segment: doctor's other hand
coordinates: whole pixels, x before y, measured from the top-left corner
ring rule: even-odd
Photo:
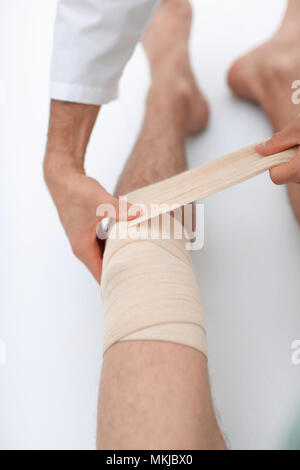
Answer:
[[[258,145],[256,147],[257,152],[264,156],[268,156],[296,146],[300,146],[300,116],[282,130],[274,134],[269,140]],[[290,183],[300,183],[300,148],[297,155],[289,162],[270,169],[270,176],[273,182],[278,185]]]
[[[44,167],[45,179],[58,211],[61,222],[68,237],[73,252],[77,258],[83,262],[99,284],[101,282],[103,245],[97,236],[97,228],[100,221],[105,217],[110,217],[117,220],[132,220],[142,214],[139,209],[123,201],[119,205],[119,200],[110,195],[96,180],[85,175],[84,172],[64,170],[60,167],[58,173],[49,163],[46,158]],[[99,213],[99,206],[103,209]]]

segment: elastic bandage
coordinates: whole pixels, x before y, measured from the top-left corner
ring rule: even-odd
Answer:
[[[296,147],[269,157],[261,157],[252,146],[178,175],[174,177],[128,194],[128,201],[147,208],[147,212],[140,218],[127,224],[128,228],[138,226],[140,239],[136,240],[130,238],[122,239],[110,236],[107,242],[103,260],[102,293],[104,308],[104,352],[114,343],[128,341],[164,341],[177,343],[192,347],[206,355],[206,340],[204,314],[197,277],[189,255],[185,249],[185,237],[178,241],[172,234],[166,234],[161,226],[155,236],[148,240],[149,226],[147,219],[156,218],[167,211],[167,207],[180,207],[239,183],[259,174],[277,165],[289,162],[297,153]],[[174,218],[174,230],[182,223]],[[155,209],[150,207],[152,203],[156,203]],[[116,229],[120,224],[114,224]]]

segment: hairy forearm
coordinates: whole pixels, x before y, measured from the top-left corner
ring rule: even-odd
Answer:
[[[44,168],[46,180],[50,181],[56,178],[65,171],[73,171],[84,172],[84,159],[87,147],[100,107],[98,106],[52,100],[51,105],[48,139],[44,164]]]

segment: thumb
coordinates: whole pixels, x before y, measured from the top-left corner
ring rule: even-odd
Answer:
[[[96,212],[96,216],[102,219],[108,217],[118,221],[122,221],[133,220],[141,216],[143,212],[140,207],[127,202],[124,198],[114,198],[113,196],[109,196],[105,201],[98,206]]]
[[[255,148],[257,152],[264,156],[268,156],[288,149],[300,144],[299,129],[295,127],[295,123],[292,123],[291,125],[281,131],[276,133],[268,140],[256,146]]]

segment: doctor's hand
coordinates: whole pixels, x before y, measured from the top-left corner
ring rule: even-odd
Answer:
[[[57,175],[54,179],[50,177],[49,173],[45,172],[45,177],[50,191],[57,208],[61,222],[69,239],[72,250],[76,257],[83,262],[90,271],[96,280],[100,283],[102,267],[102,248],[101,243],[96,234],[99,222],[105,217],[111,217],[117,220],[130,220],[135,218],[138,214],[134,216],[128,216],[128,212],[130,205],[124,202],[126,206],[120,213],[119,200],[113,197],[95,180],[87,176],[83,173],[73,172]],[[96,216],[96,211],[100,204],[103,209],[101,216]]]
[[[300,117],[298,117],[285,128],[281,131],[276,133],[272,138],[256,147],[257,152],[264,156],[268,156],[296,146],[300,145]],[[270,169],[270,175],[273,182],[278,185],[290,183],[300,183],[300,150],[299,148],[298,155],[289,162]]]
[[[52,103],[48,142],[44,165],[44,176],[50,192],[57,208],[61,222],[69,239],[73,252],[88,268],[96,280],[100,283],[102,270],[102,247],[96,233],[99,222],[105,217],[109,217],[119,220],[131,220],[141,215],[139,209],[115,198],[111,195],[94,179],[87,176],[84,171],[84,157],[86,148],[99,108],[92,106],[60,102]],[[99,213],[99,205],[102,210]]]

